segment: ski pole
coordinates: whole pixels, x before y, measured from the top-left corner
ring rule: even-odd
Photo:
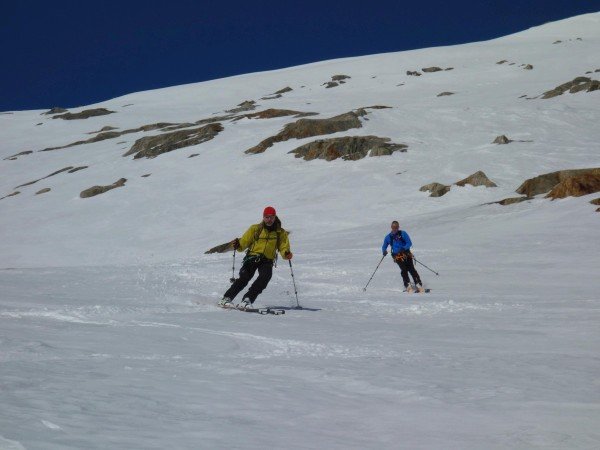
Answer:
[[[290,268],[291,274],[292,279],[295,292],[296,302],[297,300],[297,307],[294,309],[302,309],[302,308],[299,304],[298,295],[296,286],[295,279],[292,266],[291,259],[288,259],[289,264]]]
[[[413,254],[413,259],[418,263],[420,264],[424,267],[436,274],[438,277],[439,275],[439,273],[433,270],[424,264],[417,260],[414,256]]]
[[[235,282],[235,262],[236,250],[234,247],[233,258],[232,273],[232,277],[230,278],[230,282],[233,283]]]
[[[373,278],[381,263],[387,254],[387,253],[383,255],[375,270],[372,275],[367,284],[363,289],[363,291],[367,291],[366,290],[370,282]]]

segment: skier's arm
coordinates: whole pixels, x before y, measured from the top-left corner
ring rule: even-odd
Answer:
[[[247,230],[239,240],[239,246],[238,250],[242,251],[243,250],[250,247],[254,240],[254,233],[255,235],[254,225]]]
[[[284,258],[289,251],[291,253],[289,240],[288,236],[288,232],[284,230],[282,230],[280,236],[279,249],[278,249],[280,254],[281,254]]]
[[[406,244],[404,249],[409,251],[412,246],[412,242],[407,232],[403,231],[402,232],[403,238]]]
[[[387,249],[390,244],[389,239],[389,235],[385,235],[387,236],[384,239],[384,241],[382,247],[382,252],[385,256],[387,253]]]

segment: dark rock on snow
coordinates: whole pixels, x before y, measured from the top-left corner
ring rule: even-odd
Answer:
[[[389,143],[390,139],[374,136],[353,136],[318,140],[309,143],[288,152],[294,154],[298,158],[304,158],[304,160],[323,159],[329,161],[341,158],[345,160],[356,160],[364,158],[368,154],[371,156],[391,155],[394,151],[406,151],[407,146],[403,144],[397,144]]]
[[[56,115],[51,118],[55,119],[74,120],[88,119],[87,118],[106,115],[110,114],[115,113],[115,111],[111,111],[104,108],[97,108],[95,109],[85,110],[81,112],[77,113],[72,113],[68,112],[64,114]]]
[[[125,185],[127,179],[122,178],[112,184],[105,186],[99,186],[99,185],[91,187],[81,192],[80,195],[81,198],[87,198],[99,195],[115,188],[121,187]]]
[[[293,138],[298,139],[334,133],[362,127],[359,117],[367,115],[367,112],[363,109],[346,113],[326,119],[300,119],[292,123],[285,125],[282,131],[276,135],[268,138],[264,140],[257,145],[245,151],[245,153],[254,154],[263,152],[275,143],[289,140]]]

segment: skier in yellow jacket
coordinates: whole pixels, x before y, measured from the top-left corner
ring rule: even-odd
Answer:
[[[246,308],[253,304],[257,297],[267,286],[272,276],[272,270],[277,250],[284,259],[291,260],[292,256],[287,232],[283,228],[274,208],[269,206],[264,209],[262,222],[251,226],[240,239],[236,238],[231,243],[236,250],[247,250],[238,277],[226,292],[220,302],[221,306],[231,304],[236,295],[248,284],[257,270],[259,275],[244,295],[238,307]]]

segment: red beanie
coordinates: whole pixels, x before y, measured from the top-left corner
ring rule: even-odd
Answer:
[[[269,206],[265,208],[263,212],[263,216],[272,215],[276,215],[276,211],[274,207]]]

